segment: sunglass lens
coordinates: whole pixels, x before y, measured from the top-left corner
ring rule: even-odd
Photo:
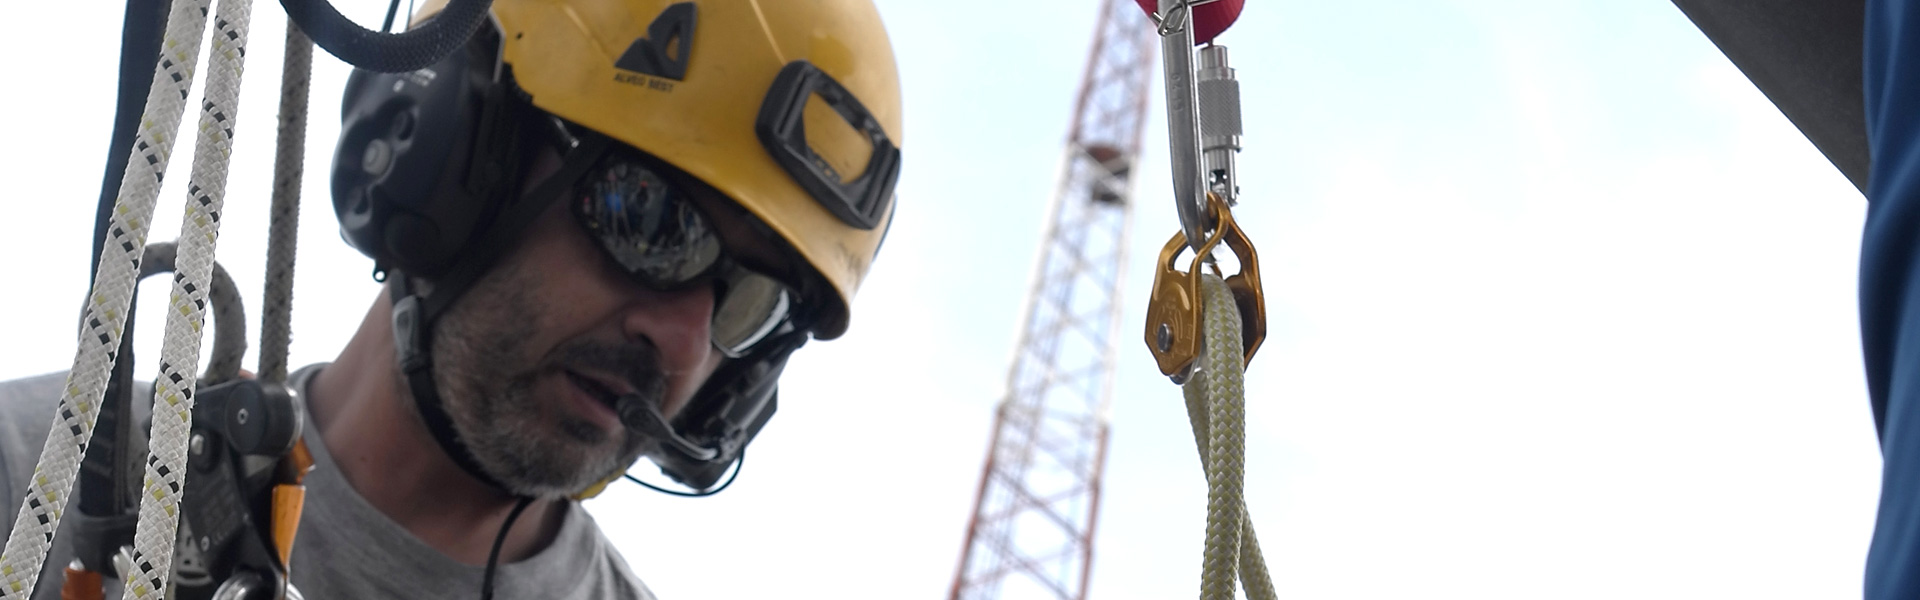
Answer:
[[[786,319],[791,307],[791,301],[785,287],[774,279],[744,271],[741,276],[728,283],[724,297],[718,299],[711,330],[714,346],[730,357],[742,356],[773,332]]]
[[[704,274],[719,259],[722,243],[708,222],[677,189],[653,171],[631,162],[610,159],[586,176],[577,190],[576,213],[601,246],[626,270],[652,287],[669,288],[683,284]]]

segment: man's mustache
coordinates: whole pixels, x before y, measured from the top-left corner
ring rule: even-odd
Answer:
[[[545,361],[549,367],[614,377],[630,386],[641,399],[655,403],[656,407],[661,406],[666,388],[666,379],[657,348],[645,340],[632,343],[610,344],[588,341],[570,343],[556,348]],[[615,390],[611,390],[618,396],[626,396]]]

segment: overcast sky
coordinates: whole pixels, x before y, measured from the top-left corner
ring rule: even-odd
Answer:
[[[1218,40],[1232,49],[1246,104],[1241,222],[1262,255],[1270,321],[1268,340],[1249,370],[1248,500],[1282,595],[1300,598],[1801,598],[1857,596],[1880,466],[1860,368],[1855,297],[1858,233],[1866,202],[1668,1],[1391,0],[1382,2],[1250,2],[1240,23]],[[959,553],[1091,30],[1095,0],[1028,2],[1018,12],[971,3],[880,0],[902,71],[906,119],[899,216],[843,340],[811,345],[788,366],[779,415],[758,439],[740,482],[718,497],[686,501],[623,485],[587,504],[640,575],[664,598],[934,598],[947,594]],[[0,181],[8,182],[7,233],[0,240],[14,285],[0,300],[0,379],[67,369],[112,110],[120,16],[115,2],[86,13],[45,2],[14,5],[9,93],[0,95]],[[1137,343],[1154,252],[1176,226],[1168,195],[1164,111],[1156,95],[1140,174],[1112,442],[1091,592],[1096,599],[1185,597],[1197,590],[1205,490],[1178,393]],[[330,360],[376,295],[369,262],[339,242],[326,186],[344,66],[318,58],[294,319],[294,364]],[[220,254],[257,316],[283,21],[278,3],[258,4]],[[142,306],[137,351],[145,378],[156,369],[162,302]],[[175,237],[185,177],[170,177],[152,239]],[[363,23],[377,23],[384,1],[335,0]],[[165,297],[160,280],[143,297]]]

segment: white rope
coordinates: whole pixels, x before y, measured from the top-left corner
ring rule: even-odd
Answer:
[[[4,551],[0,551],[0,600],[25,597],[32,592],[68,501],[78,469],[93,430],[125,322],[153,210],[194,75],[207,15],[208,0],[174,0],[145,108],[122,182],[83,318],[78,348],[53,423]]]
[[[1269,600],[1277,598],[1243,497],[1245,425],[1244,370],[1241,317],[1231,292],[1221,277],[1203,273],[1202,297],[1203,350],[1198,371],[1182,388],[1190,420],[1208,484],[1208,510],[1205,548],[1203,558],[1201,599],[1206,600],[1233,600],[1236,578],[1244,579],[1244,589],[1251,600]]]
[[[215,15],[209,66],[179,247],[174,285],[169,304],[159,374],[154,383],[155,397],[145,480],[130,569],[123,576],[124,599],[157,600],[164,597],[172,570],[179,515],[178,504],[184,491],[191,420],[210,273],[213,264],[239,102],[251,4],[251,0],[220,0]]]

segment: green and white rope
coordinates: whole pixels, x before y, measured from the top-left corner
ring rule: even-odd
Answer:
[[[122,183],[83,317],[78,346],[53,423],[4,551],[0,549],[0,599],[25,598],[32,592],[71,494],[75,478],[98,415],[98,411],[119,345],[146,240],[152,212],[194,77],[210,0],[174,0],[151,86]]]
[[[1202,352],[1197,371],[1182,388],[1197,447],[1208,481],[1208,512],[1202,570],[1201,600],[1234,600],[1236,578],[1241,579],[1250,600],[1271,600],[1277,597],[1246,507],[1243,494],[1245,431],[1244,371],[1241,316],[1229,288],[1219,276],[1202,274]]]
[[[173,291],[170,295],[159,374],[154,383],[155,398],[145,481],[130,570],[122,575],[125,600],[157,600],[164,597],[171,572],[179,517],[178,506],[184,487],[200,345],[207,306],[208,283],[217,242],[237,116],[252,0],[220,0],[215,13],[207,77],[180,240]]]

